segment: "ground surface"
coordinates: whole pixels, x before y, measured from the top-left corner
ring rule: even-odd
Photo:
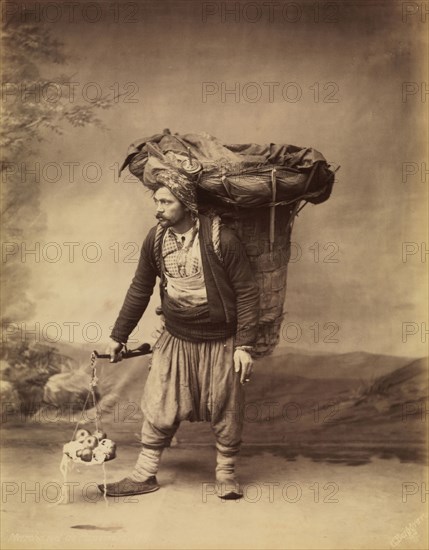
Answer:
[[[114,549],[153,548],[351,549],[428,548],[426,476],[427,383],[425,362],[363,354],[312,357],[289,355],[272,358],[259,367],[248,390],[248,406],[245,412],[244,443],[238,469],[246,498],[238,502],[222,502],[214,494],[213,478],[215,451],[209,425],[182,423],[176,445],[165,452],[158,478],[162,488],[155,493],[132,498],[105,501],[95,486],[103,481],[102,467],[81,467],[69,474],[69,504],[55,505],[62,479],[59,468],[62,445],[71,438],[74,426],[69,419],[46,413],[27,419],[7,413],[3,415],[2,490],[2,548],[110,548]],[[102,420],[108,435],[118,443],[118,457],[106,465],[107,481],[117,480],[128,474],[138,454],[141,413],[137,405],[143,382],[135,383],[141,368],[130,364],[104,367],[128,373],[119,402]],[[100,379],[108,379],[100,368]]]
[[[69,477],[71,503],[54,505],[61,479],[59,469],[59,449],[50,449],[41,456],[36,448],[6,448],[4,458],[10,465],[3,473],[3,485],[7,490],[3,495],[3,548],[214,548],[322,548],[326,549],[363,548],[427,548],[427,528],[422,517],[427,506],[422,500],[424,470],[421,464],[402,463],[397,459],[373,459],[370,463],[358,466],[348,466],[343,463],[314,462],[310,459],[300,457],[293,461],[266,452],[255,454],[246,451],[240,462],[241,479],[245,490],[245,498],[239,502],[223,502],[213,495],[212,474],[214,462],[214,450],[208,447],[172,448],[165,454],[159,480],[162,486],[156,493],[123,499],[109,499],[107,506],[94,484],[102,482],[103,475],[100,467],[82,468],[81,472],[73,471]],[[133,446],[122,446],[120,456],[107,467],[107,480],[118,479],[126,475],[139,449]]]

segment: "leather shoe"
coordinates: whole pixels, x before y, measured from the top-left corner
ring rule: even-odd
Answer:
[[[139,482],[127,477],[117,482],[106,484],[106,488],[103,484],[97,485],[100,491],[107,496],[116,497],[120,497],[144,494],[153,492],[159,489],[160,487],[155,476],[150,476],[146,481]]]

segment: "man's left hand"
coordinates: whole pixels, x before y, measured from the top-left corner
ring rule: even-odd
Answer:
[[[246,351],[237,349],[234,353],[234,368],[237,373],[241,371],[240,378],[241,385],[250,381],[253,369],[253,360],[250,354]]]

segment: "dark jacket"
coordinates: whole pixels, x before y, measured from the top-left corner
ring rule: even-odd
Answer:
[[[226,327],[222,336],[236,335],[236,345],[254,345],[256,340],[259,312],[259,287],[255,279],[247,256],[241,242],[233,230],[222,225],[220,233],[220,246],[222,261],[215,254],[211,236],[211,219],[200,214],[200,232],[199,236],[203,271],[207,293],[210,321],[217,333],[220,325]],[[149,232],[142,246],[139,262],[135,275],[127,293],[122,307],[110,337],[119,342],[125,343],[146,309],[153,291],[157,276],[162,279],[156,260],[154,248],[156,225]],[[163,295],[161,290],[161,300]]]

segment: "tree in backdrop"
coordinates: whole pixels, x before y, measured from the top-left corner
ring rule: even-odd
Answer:
[[[44,224],[39,208],[40,188],[41,183],[34,174],[28,173],[24,176],[20,168],[23,162],[27,163],[37,157],[40,144],[48,131],[61,134],[64,126],[84,127],[90,125],[103,126],[98,114],[100,110],[109,108],[114,104],[113,97],[103,96],[84,103],[72,103],[65,94],[55,97],[55,87],[71,85],[71,76],[63,73],[61,69],[71,60],[64,50],[64,44],[54,37],[49,29],[40,24],[29,24],[12,18],[3,25],[3,45],[2,126],[0,134],[0,142],[3,153],[1,162],[2,182],[2,198],[3,242],[25,242],[37,228],[42,228]],[[33,305],[27,294],[29,273],[20,260],[19,254],[13,254],[14,247],[10,245],[7,249],[10,253],[3,265],[3,284],[2,316],[3,322],[25,320],[33,311]],[[55,68],[58,73],[54,78],[45,76],[42,72],[55,72]]]
[[[52,32],[40,23],[35,25],[11,18],[4,22],[2,29],[3,52],[2,57],[3,74],[2,97],[2,125],[0,133],[0,143],[3,154],[1,159],[2,235],[3,248],[8,254],[2,261],[1,278],[2,364],[6,364],[2,378],[15,386],[22,401],[26,399],[26,388],[36,390],[37,395],[31,394],[31,401],[40,400],[40,394],[47,377],[61,369],[61,362],[52,347],[37,343],[27,343],[20,333],[19,324],[32,317],[36,306],[28,294],[31,272],[21,258],[16,243],[30,242],[33,232],[42,230],[45,223],[39,206],[41,181],[35,174],[26,173],[24,178],[21,165],[36,160],[41,142],[49,131],[60,135],[68,124],[74,127],[97,126],[104,128],[98,113],[114,105],[114,97],[104,96],[82,103],[71,102],[66,95],[53,94],[58,87],[65,88],[71,84],[71,75],[63,72],[73,60],[64,52],[64,44],[53,36]],[[26,372],[33,369],[33,373]]]

